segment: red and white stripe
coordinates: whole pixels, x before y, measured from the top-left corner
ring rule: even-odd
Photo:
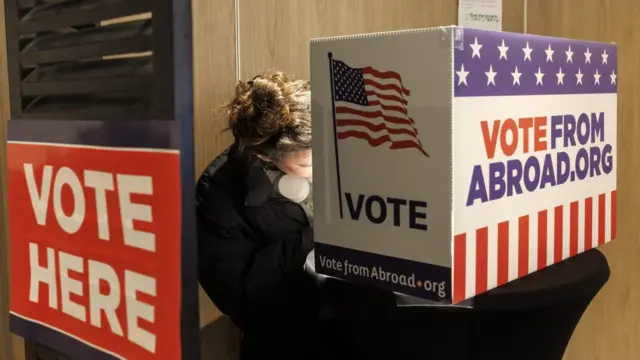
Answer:
[[[463,233],[455,235],[453,243],[453,302],[457,303],[558,262],[582,252],[601,245],[615,238],[617,231],[617,192],[614,191],[556,207],[502,222],[494,226],[479,228],[474,232]]]

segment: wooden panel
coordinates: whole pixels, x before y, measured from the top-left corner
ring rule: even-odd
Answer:
[[[309,39],[317,37],[342,35],[450,25],[457,23],[457,1],[449,0],[314,0],[240,0],[240,39],[241,79],[248,79],[268,68],[273,68],[294,73],[305,77],[309,77]],[[523,0],[504,1],[504,30],[522,33],[524,4]]]
[[[507,0],[503,2],[503,31],[514,32],[520,33],[524,32],[524,25],[525,21],[524,16],[525,8],[525,4],[524,0]]]
[[[224,125],[224,119],[216,116],[216,108],[223,102],[232,96],[235,82],[235,75],[234,4],[234,0],[194,0],[193,4],[194,22],[194,78],[195,114],[194,133],[196,164],[196,179],[200,174],[204,167],[228,145],[230,141],[229,137],[222,132]],[[219,313],[201,291],[200,302],[204,308],[201,312],[201,325],[208,323],[219,317]]]
[[[640,150],[640,100],[637,95],[640,91],[637,80],[640,76],[640,28],[636,25],[640,14],[640,3],[636,0],[564,0],[560,1],[538,0],[528,0],[528,29],[529,33],[615,43],[619,45],[618,59],[619,63],[618,140],[618,163],[619,221],[618,239],[602,248],[607,257],[612,273],[611,279],[585,314],[571,342],[564,359],[573,360],[612,359],[637,359],[640,355],[640,344],[637,340],[640,336],[640,288],[637,277],[640,272],[640,240],[638,236],[640,232],[640,189],[637,185],[637,180],[640,175],[640,162],[636,159]]]
[[[235,70],[235,13],[234,0],[193,0],[194,22],[194,59],[195,87],[195,137],[196,175],[197,177],[208,163],[227,146],[231,143],[230,133],[221,131],[226,127],[226,120],[220,117],[219,106],[233,96],[236,79]]]
[[[223,131],[226,126],[226,119],[220,116],[219,106],[233,97],[236,80],[235,69],[235,7],[234,0],[193,0],[194,73],[195,117],[194,129],[196,177],[198,177],[206,165],[231,143],[231,135]],[[199,291],[202,358],[215,360],[236,359],[239,337],[238,332],[228,319],[222,316],[200,287]]]

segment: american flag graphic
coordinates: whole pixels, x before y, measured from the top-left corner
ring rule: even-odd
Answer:
[[[416,149],[424,155],[429,156],[425,150],[419,138],[414,119],[410,117],[407,110],[408,100],[411,93],[404,85],[399,73],[392,71],[382,71],[369,66],[358,68],[352,68],[342,61],[331,59],[334,96],[336,135],[339,140],[351,138],[365,140],[372,148],[388,144],[390,149]]]
[[[495,226],[478,228],[473,232],[455,235],[453,245],[453,302],[456,303],[561,261],[575,255],[613,240],[617,234],[617,191],[607,193],[547,209],[512,219],[506,219]]]

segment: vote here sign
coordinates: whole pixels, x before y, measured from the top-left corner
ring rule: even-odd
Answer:
[[[180,359],[180,275],[180,188],[179,155],[177,150],[136,149],[9,141],[8,148],[12,329],[31,332],[23,336],[32,337],[36,325],[38,334],[57,333],[99,350],[113,358],[130,359]]]

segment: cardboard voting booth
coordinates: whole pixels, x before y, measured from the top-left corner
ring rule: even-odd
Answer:
[[[616,235],[617,69],[617,45],[547,37],[453,27],[435,28],[318,39],[311,41],[311,72],[313,109],[316,270],[321,274],[369,284],[443,303],[457,303],[612,240]]]

